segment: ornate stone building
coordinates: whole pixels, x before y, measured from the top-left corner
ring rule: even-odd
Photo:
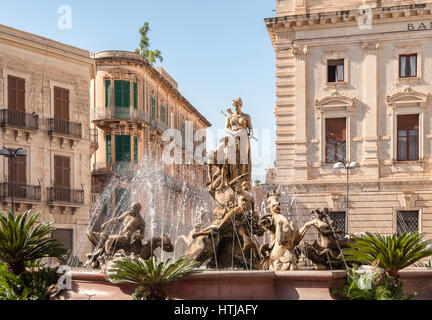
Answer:
[[[276,72],[277,100],[275,108],[277,127],[277,139],[276,184],[284,185],[297,199],[294,213],[304,218],[314,208],[325,206],[330,208],[339,226],[351,232],[369,231],[390,234],[405,231],[420,231],[432,236],[432,125],[431,119],[432,49],[432,1],[324,0],[278,0],[276,17],[265,19],[276,55]],[[333,168],[338,161],[359,162],[360,168],[346,170]],[[348,218],[346,212],[346,172],[350,173]]]
[[[186,163],[186,154],[192,154],[197,146],[205,141],[205,129],[212,125],[178,91],[178,84],[162,67],[156,68],[151,65],[139,54],[122,51],[105,51],[94,55],[97,71],[92,94],[92,123],[98,131],[99,148],[93,157],[92,176],[93,193],[97,204],[97,196],[111,180],[113,176],[124,168],[135,173],[148,167],[154,168],[166,178],[164,185],[169,189],[159,194],[156,203],[170,202],[168,195],[177,194],[177,198],[182,198],[183,184],[193,187],[203,187],[208,178],[203,165],[193,161]],[[134,201],[144,202],[144,211],[148,206],[148,200],[143,194],[155,191],[141,189],[136,197],[128,190],[127,181],[122,185],[113,187],[106,203],[96,225],[105,220],[107,215],[118,214]],[[181,134],[183,141],[179,141],[183,162],[179,164],[167,164],[162,160],[163,151],[168,142],[163,142],[162,135],[166,129],[177,129]],[[200,129],[203,135],[198,142],[193,139]],[[183,220],[191,222],[191,210],[186,210],[187,216]],[[191,197],[186,204],[190,209],[194,208]],[[126,192],[126,200],[121,200]],[[125,207],[118,203],[126,202]],[[194,141],[189,146],[188,141]],[[201,152],[205,154],[205,147]]]
[[[53,236],[64,242],[73,256],[80,256],[88,250],[85,234],[89,219],[91,181],[90,176],[90,154],[97,149],[97,138],[90,129],[90,81],[95,77],[95,64],[88,51],[76,48],[28,33],[0,25],[0,145],[12,150],[23,148],[28,156],[13,158],[0,157],[0,199],[2,212],[11,211],[13,194],[15,214],[30,209],[34,212],[41,212],[43,221],[52,221],[57,230]]]

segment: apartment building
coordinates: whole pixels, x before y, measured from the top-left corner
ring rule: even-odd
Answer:
[[[97,72],[92,88],[92,122],[98,133],[99,148],[92,158],[92,185],[96,203],[97,197],[114,175],[120,171],[133,173],[142,169],[143,161],[147,166],[157,169],[166,179],[167,183],[155,202],[164,203],[168,202],[168,197],[176,194],[177,202],[181,201],[184,183],[190,188],[201,189],[205,184],[207,177],[204,164],[194,161],[186,162],[186,154],[194,151],[199,144],[205,144],[205,129],[211,126],[207,119],[180,93],[177,82],[161,67],[154,67],[138,54],[124,51],[104,51],[94,55]],[[143,194],[152,191],[141,189],[138,195],[133,196],[128,188],[128,179],[123,184],[112,189],[96,225],[105,220],[107,216],[119,214],[135,200],[144,204],[144,211],[148,211],[148,204]],[[183,138],[179,141],[183,162],[175,164],[168,164],[163,161],[163,152],[168,142],[162,139],[163,132],[168,129],[177,129]],[[188,201],[185,221],[190,221],[195,209],[192,192]],[[200,139],[193,139],[200,130],[204,133]],[[118,205],[122,198],[126,205]],[[188,149],[189,141],[193,141]],[[174,216],[170,219],[179,219]],[[202,154],[206,152],[204,147]]]
[[[97,137],[90,129],[90,81],[95,77],[96,67],[88,51],[73,47],[5,26],[0,25],[0,125],[1,129],[0,142],[2,146],[12,152],[21,149],[25,151],[25,155],[14,158],[0,157],[0,199],[2,212],[14,210],[15,214],[30,210],[41,213],[42,220],[52,222],[57,229],[53,236],[64,242],[73,257],[77,256],[81,259],[88,249],[85,233],[88,225],[89,217],[91,181],[90,168],[90,156],[97,148]],[[15,205],[12,209],[12,198]]]

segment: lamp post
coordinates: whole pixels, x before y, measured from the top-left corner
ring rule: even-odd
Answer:
[[[13,214],[14,212],[14,169],[13,162],[16,157],[20,157],[27,156],[27,153],[21,148],[16,149],[18,150],[13,150],[3,147],[0,151],[0,156],[3,156],[11,159],[11,167],[9,175],[10,175],[11,191],[12,212]]]
[[[346,228],[345,232],[348,233],[349,210],[349,173],[351,169],[359,168],[361,164],[357,161],[351,162],[339,161],[339,162],[335,164],[333,168],[336,169],[345,169],[347,173],[346,174],[347,179],[346,186],[346,215],[345,228]]]

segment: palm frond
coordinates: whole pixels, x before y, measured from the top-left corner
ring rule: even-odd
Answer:
[[[370,265],[378,260],[378,266],[386,272],[390,274],[395,274],[399,271],[408,267],[423,259],[432,255],[432,240],[424,240],[424,235],[416,233],[405,233],[399,236],[395,235],[391,236],[385,236],[378,234],[366,233],[366,235],[360,238],[356,238],[354,242],[350,244],[350,248],[343,249],[346,261],[355,261]]]
[[[10,267],[19,266],[19,269],[24,266],[26,261],[33,261],[48,257],[60,258],[68,252],[62,243],[51,237],[51,233],[55,230],[51,223],[43,222],[37,225],[37,221],[40,215],[39,213],[33,215],[28,211],[23,214],[21,214],[16,217],[10,212],[5,216],[0,214],[0,260],[6,262]]]
[[[156,258],[154,257],[148,260],[139,259],[133,260],[126,258],[115,262],[114,267],[108,270],[108,277],[112,282],[117,283],[125,282],[137,284],[141,286],[161,286],[164,284],[174,281],[201,271],[196,269],[199,265],[198,263],[188,258],[183,257],[172,263],[170,259],[165,262],[157,263]]]

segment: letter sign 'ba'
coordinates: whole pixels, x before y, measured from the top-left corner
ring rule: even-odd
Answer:
[[[428,30],[432,30],[432,22],[428,23],[424,22],[420,22],[418,23],[408,23],[407,26],[407,30],[410,31],[417,31]]]

